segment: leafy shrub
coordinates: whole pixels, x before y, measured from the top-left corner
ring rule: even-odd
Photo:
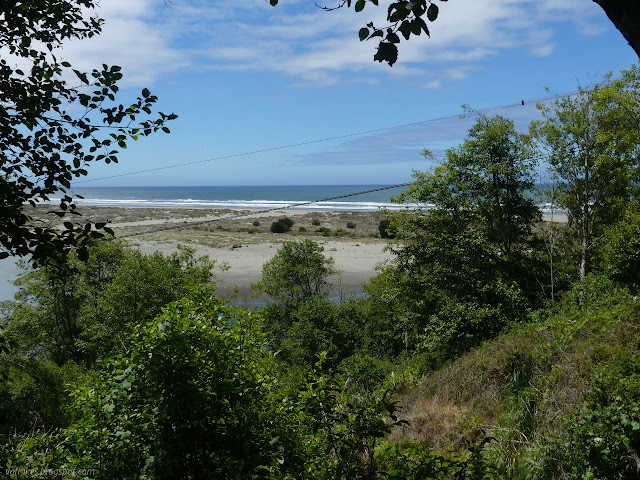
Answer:
[[[486,445],[491,441],[491,437],[486,437],[477,443],[469,446],[469,454],[445,454],[431,450],[427,442],[400,442],[394,443],[384,442],[376,450],[376,460],[379,465],[379,478],[390,480],[447,479],[454,478],[460,480],[487,480],[500,478],[496,473],[495,469],[485,458],[483,454]]]
[[[346,228],[353,229],[357,228],[356,227],[356,223],[350,221],[346,223]]]
[[[624,340],[624,349],[609,349],[609,358],[603,355],[599,360],[597,372],[583,404],[567,421],[572,446],[567,455],[565,470],[574,471],[574,478],[606,478],[633,479],[638,478],[638,458],[640,454],[640,360],[637,355],[640,340],[636,334],[626,334]]]
[[[318,226],[320,225],[320,221],[321,220],[313,218],[311,224],[314,226]]]
[[[332,230],[326,227],[321,227],[317,229],[314,232],[326,237],[332,235]]]
[[[253,221],[252,225],[256,227],[260,226],[260,224],[259,219],[258,221],[257,219]]]
[[[352,235],[351,233],[341,228],[339,228],[332,234],[335,236],[340,237],[344,236],[348,236]]]
[[[333,269],[334,260],[326,257],[322,254],[324,248],[317,243],[308,239],[298,242],[285,242],[273,258],[265,263],[262,268],[262,276],[260,281],[252,285],[253,289],[264,293],[282,302],[294,302],[306,300],[310,297],[323,294],[328,286],[327,277],[337,272]]]
[[[298,230],[300,232],[307,232],[307,229],[305,227],[301,226],[300,226]]]
[[[632,204],[624,218],[624,219],[606,231],[603,248],[603,258],[607,260],[605,268],[609,277],[617,281],[636,288],[640,288],[640,213],[637,213],[638,203]]]
[[[581,474],[579,478],[616,478],[625,479],[638,478],[637,461],[633,459],[638,457],[640,450],[640,408],[637,403],[633,403],[617,395],[608,405],[586,407],[572,423],[572,428],[575,442],[570,455],[574,470]]]
[[[338,369],[341,377],[344,378],[344,383],[351,392],[360,395],[374,391],[379,388],[387,376],[392,370],[393,364],[389,361],[365,354],[356,354],[344,359],[340,364]]]
[[[48,449],[49,458],[39,459],[48,468],[78,468],[82,465],[90,465],[98,478],[265,478],[260,473],[283,457],[289,429],[272,394],[276,384],[269,372],[268,359],[264,352],[264,338],[250,313],[223,305],[207,291],[193,293],[194,299],[172,304],[156,319],[141,327],[133,338],[130,352],[126,355],[109,360],[90,387],[77,388],[74,395],[80,419],[60,434],[57,448]],[[35,468],[25,462],[36,457],[42,446],[32,443],[23,445],[23,461],[12,468]]]
[[[284,233],[289,232],[294,224],[294,221],[289,218],[285,217],[272,223],[270,230],[273,233]]]
[[[395,238],[395,232],[390,227],[390,220],[388,219],[384,219],[380,221],[378,229],[379,229],[379,233],[381,238],[391,238],[391,239]]]
[[[308,298],[304,303],[300,303],[295,310],[290,312],[291,324],[280,347],[281,357],[285,359],[291,364],[303,367],[313,364],[314,359],[322,352],[326,352],[327,358],[327,366],[334,367],[341,361],[361,349],[364,340],[362,334],[364,330],[365,319],[356,302],[348,301],[338,304],[325,297],[314,296]]]

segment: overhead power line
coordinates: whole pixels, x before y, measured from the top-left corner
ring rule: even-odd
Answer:
[[[255,211],[218,218],[191,222],[184,222],[177,225],[167,226],[141,232],[131,233],[117,238],[126,238],[173,230],[179,230],[195,226],[217,222],[223,220],[233,220],[245,217],[251,215],[258,215],[300,207],[325,202],[362,195],[369,193],[410,186],[413,182],[404,183],[387,186],[325,198],[303,202],[293,203],[288,205]],[[532,160],[541,161],[549,158],[549,156],[544,154],[539,154],[531,157]]]
[[[130,172],[77,181],[73,182],[76,184],[85,183],[96,181],[129,176],[200,164],[258,154],[277,151],[297,147],[344,139],[398,129],[439,122],[459,118],[466,114],[457,114],[440,117],[404,124],[385,127],[318,139],[309,140],[296,143],[288,144],[221,156],[213,157],[206,159],[169,165]],[[574,95],[579,92],[573,92],[519,101],[515,103],[488,107],[478,110],[473,110],[466,115],[473,116],[477,116],[492,111],[510,108],[562,98]]]
[[[269,213],[276,211],[284,210],[325,202],[376,192],[402,187],[409,186],[411,182],[381,187],[373,189],[315,200],[303,202],[294,203],[284,206],[261,210],[219,218],[182,223],[177,225],[162,227],[146,231],[128,234],[117,238],[126,238],[160,232],[174,230],[178,230],[195,226],[216,222],[222,220],[232,220],[245,217],[251,215],[257,215]]]

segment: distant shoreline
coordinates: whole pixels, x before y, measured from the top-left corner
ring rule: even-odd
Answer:
[[[283,242],[308,238],[318,242],[324,247],[326,256],[333,257],[341,274],[332,279],[334,286],[329,295],[335,296],[356,294],[362,291],[361,286],[377,273],[376,264],[392,259],[392,254],[383,250],[388,241],[377,237],[379,221],[386,217],[381,211],[310,210],[306,209],[263,211],[256,209],[223,209],[191,208],[184,206],[167,208],[134,206],[120,207],[78,206],[83,219],[95,222],[108,221],[118,237],[127,237],[127,241],[145,253],[157,251],[167,255],[177,250],[177,245],[182,244],[195,248],[198,255],[209,255],[211,259],[227,263],[231,268],[218,274],[221,281],[219,292],[225,296],[238,287],[237,300],[250,300],[250,285],[260,279],[262,265],[274,255]],[[273,234],[268,231],[272,220],[288,216],[296,222],[290,234]],[[1,278],[5,292],[16,291],[10,283],[18,272],[8,258],[2,268],[10,271]],[[47,215],[50,207],[42,205],[35,210],[35,217],[44,222],[67,220]],[[185,225],[184,229],[153,232],[167,226],[172,227],[200,222],[197,226]],[[553,222],[567,222],[565,213],[553,213]],[[321,228],[329,229],[333,235],[324,237],[314,231]],[[552,214],[543,214],[543,220],[551,221]],[[346,232],[345,236],[333,236],[338,231]],[[355,228],[347,228],[347,223],[356,224]],[[300,226],[307,231],[299,232]]]
[[[332,257],[340,274],[329,279],[333,286],[328,295],[335,297],[362,293],[362,285],[376,274],[376,265],[391,258],[391,252],[384,251],[387,241],[378,237],[378,227],[385,214],[379,211],[291,210],[262,211],[255,209],[233,209],[121,207],[100,207],[78,206],[82,219],[97,222],[107,222],[116,234],[147,255],[157,251],[167,255],[177,251],[178,243],[194,248],[197,255],[207,255],[221,264],[226,264],[231,268],[215,272],[220,281],[218,291],[223,297],[237,291],[236,302],[252,301],[250,285],[260,280],[262,265],[272,257],[284,242],[305,239],[314,240],[323,246],[325,256]],[[290,217],[295,221],[292,230],[285,234],[270,233],[271,222],[283,217]],[[68,219],[60,219],[47,213],[49,209],[39,206],[34,215],[42,221],[61,222]]]

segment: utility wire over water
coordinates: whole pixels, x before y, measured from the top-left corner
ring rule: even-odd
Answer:
[[[409,186],[411,182],[398,184],[389,186],[385,186],[358,192],[351,193],[304,202],[294,203],[284,206],[268,209],[245,212],[230,216],[218,217],[214,219],[210,219],[191,222],[187,222],[177,225],[167,226],[145,231],[123,235],[117,238],[125,238],[173,230],[178,230],[195,226],[212,223],[223,220],[232,220],[242,218],[251,215],[256,215],[267,214],[272,212],[308,206],[319,203],[327,202],[371,193]]]
[[[75,181],[74,184],[79,184],[108,179],[118,178],[188,166],[242,157],[251,155],[278,151],[297,147],[323,143],[336,140],[342,140],[359,136],[375,134],[388,131],[451,120],[483,115],[495,111],[520,107],[531,104],[542,103],[576,95],[577,91],[559,94],[519,101],[515,103],[493,106],[480,109],[469,109],[468,113],[450,115],[403,124],[384,127],[318,139],[313,139],[300,142],[259,149],[251,151],[213,157],[205,159],[157,167],[94,178]]]
[[[185,221],[177,225],[175,224],[167,225],[172,222],[165,222],[164,226],[140,232],[132,233],[120,236],[119,238],[126,238],[167,231],[173,231],[213,223],[224,220],[233,220],[251,216],[268,214],[274,212],[306,207],[314,205],[357,196],[400,188],[409,186],[412,182],[404,183],[378,187],[371,189],[302,202],[289,203],[286,205],[264,209],[252,210],[227,216],[218,217],[211,219],[191,221]],[[543,214],[555,213],[560,214],[565,213],[556,207],[551,203],[544,203],[539,205]],[[421,204],[397,204],[395,209],[410,208],[420,208],[428,210],[432,205]]]

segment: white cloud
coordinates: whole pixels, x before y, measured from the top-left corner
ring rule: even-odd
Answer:
[[[85,71],[100,67],[102,64],[122,66],[124,77],[122,83],[126,85],[151,85],[158,75],[184,67],[189,62],[180,51],[171,47],[172,39],[170,33],[160,28],[152,20],[159,6],[167,10],[161,0],[137,0],[133,2],[126,0],[109,0],[101,2],[99,8],[89,14],[97,15],[105,20],[101,35],[92,38],[72,41],[66,43],[60,56],[71,63],[77,69]]]
[[[391,69],[372,60],[377,41],[359,42],[357,31],[371,19],[378,27],[385,24],[387,2],[376,8],[370,3],[360,15],[346,8],[333,12],[324,12],[314,6],[311,0],[283,1],[274,9],[267,0],[219,0],[215,2],[203,0],[176,0],[168,7],[160,0],[104,0],[98,14],[105,19],[103,34],[96,38],[74,42],[65,48],[63,55],[75,65],[85,69],[104,63],[122,65],[128,83],[149,85],[158,75],[187,67],[285,73],[295,85],[326,85],[349,81],[369,81],[373,75],[415,76],[421,85],[430,88],[438,88],[444,81],[465,78],[472,69],[481,67],[481,62],[505,49],[521,49],[529,55],[546,56],[553,52],[559,33],[553,29],[573,25],[576,30],[586,35],[597,35],[608,22],[596,4],[582,0],[462,0],[441,4],[440,15],[436,22],[429,24],[431,39],[424,36],[400,43],[400,61]],[[424,64],[429,64],[430,79],[423,79]]]
[[[283,2],[274,9],[261,9],[261,19],[242,17],[247,10],[243,7],[231,22],[211,28],[206,41],[210,47],[204,57],[214,64],[215,68],[281,72],[302,80],[319,81],[323,84],[342,82],[345,76],[379,74],[383,72],[390,75],[411,75],[415,68],[428,62],[432,70],[440,71],[440,77],[421,84],[437,87],[443,79],[465,79],[466,73],[452,76],[450,72],[451,64],[463,62],[481,62],[489,56],[498,54],[501,50],[522,48],[531,55],[546,56],[553,52],[558,34],[552,29],[556,24],[565,27],[567,22],[573,25],[581,32],[596,34],[606,22],[598,7],[582,0],[527,0],[459,0],[441,5],[439,20],[430,24],[431,38],[415,38],[400,45],[401,61],[392,69],[372,61],[376,42],[359,42],[356,31],[371,19],[378,26],[385,25],[386,6],[375,8],[369,5],[361,15],[345,9],[334,12],[315,11],[311,2],[300,2],[292,6]],[[223,11],[230,2],[222,1],[220,7]],[[467,65],[466,72],[472,69]]]

